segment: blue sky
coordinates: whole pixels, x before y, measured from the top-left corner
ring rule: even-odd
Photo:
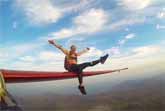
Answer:
[[[0,68],[20,69],[29,70],[63,70],[63,57],[62,53],[47,43],[47,39],[54,39],[68,49],[71,44],[76,44],[79,49],[80,50],[86,47],[92,48],[89,52],[80,58],[80,62],[91,60],[97,58],[106,53],[109,53],[111,57],[105,66],[111,68],[127,65],[123,63],[130,61],[130,65],[132,63],[136,65],[142,62],[134,60],[144,60],[143,62],[149,63],[152,61],[158,61],[165,55],[163,49],[165,45],[165,41],[164,37],[165,33],[165,4],[164,0],[70,0],[72,1],[64,0],[0,0],[0,64]],[[154,60],[151,55],[156,55]],[[99,65],[98,67],[104,67]]]

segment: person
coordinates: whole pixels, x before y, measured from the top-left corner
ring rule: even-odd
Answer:
[[[61,46],[62,45],[57,44],[54,40],[48,40],[48,42],[60,50],[65,54],[65,59],[64,66],[67,71],[76,73],[78,76],[79,84],[78,88],[82,94],[86,95],[85,86],[84,88],[83,81],[83,77],[82,73],[85,68],[89,67],[94,66],[99,63],[104,64],[104,63],[108,57],[110,55],[106,54],[106,55],[101,57],[97,60],[91,62],[87,62],[79,64],[77,63],[78,59],[78,57],[82,55],[90,50],[90,48],[87,48],[79,52],[77,52],[77,49],[75,45],[71,45],[70,49],[69,51]]]

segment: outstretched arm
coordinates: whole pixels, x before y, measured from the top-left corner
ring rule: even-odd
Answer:
[[[69,51],[68,53],[68,50],[67,50],[60,45],[56,43],[56,42],[52,40],[48,40],[48,42],[54,46],[59,49],[66,55],[68,55]]]
[[[77,53],[78,56],[80,56],[85,53],[89,51],[90,49],[91,48],[87,48]]]

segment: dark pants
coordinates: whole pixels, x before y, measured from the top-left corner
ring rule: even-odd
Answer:
[[[77,74],[78,76],[79,83],[82,84],[83,80],[83,74],[82,76],[83,69],[87,68],[88,67],[93,66],[99,63],[101,61],[99,60],[95,60],[97,61],[88,62],[80,64],[75,64],[70,66],[69,68],[69,72],[73,72]]]

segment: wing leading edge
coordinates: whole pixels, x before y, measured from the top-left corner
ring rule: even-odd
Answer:
[[[77,77],[77,74],[70,72],[52,72],[36,71],[26,71],[10,70],[0,70],[0,71],[2,74],[4,78],[6,83],[14,83],[31,82],[48,81],[53,80],[57,80],[68,79]],[[126,70],[129,68],[124,68],[122,69],[111,70],[99,71],[93,71],[83,72],[83,76],[91,76],[105,74],[116,72],[120,72],[122,70]]]

